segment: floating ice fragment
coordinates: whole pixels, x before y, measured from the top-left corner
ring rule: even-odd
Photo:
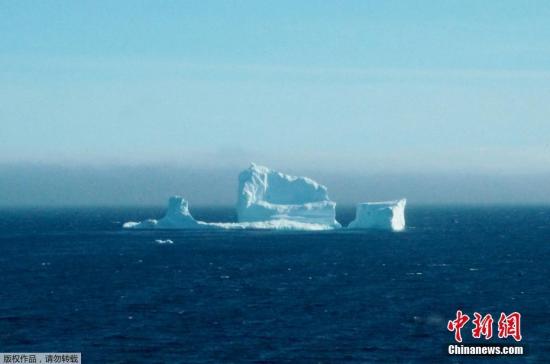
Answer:
[[[159,244],[173,244],[173,241],[170,239],[163,240],[161,239],[156,239],[155,242]]]

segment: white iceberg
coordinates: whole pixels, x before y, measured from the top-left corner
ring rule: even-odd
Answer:
[[[249,169],[242,172],[239,176],[239,197],[237,205],[238,223],[209,223],[195,220],[189,211],[187,200],[175,195],[169,199],[168,209],[164,217],[158,220],[151,219],[140,222],[127,222],[122,227],[128,229],[254,229],[293,230],[328,230],[341,227],[335,219],[335,203],[328,198],[327,188],[306,177],[295,177],[272,171],[267,168],[252,164]]]
[[[248,169],[240,173],[237,208],[238,222],[205,222],[195,220],[189,211],[188,202],[180,196],[174,196],[169,199],[167,212],[160,220],[150,219],[139,222],[128,222],[122,225],[126,229],[260,229],[285,230],[306,230],[315,231],[336,229],[342,227],[335,219],[335,203],[328,197],[327,188],[309,178],[292,176],[277,172],[264,167],[252,164]],[[405,228],[404,212],[406,199],[396,201],[363,203],[357,205],[356,218],[347,227],[354,229],[388,229],[399,231]]]
[[[341,225],[335,220],[335,209],[336,203],[329,199],[326,186],[321,185],[309,178],[292,176],[271,170],[265,167],[252,164],[248,169],[240,173],[238,194],[237,213],[239,222],[285,221],[326,226],[330,228],[337,228]]]
[[[405,213],[406,199],[400,199],[400,200],[381,202],[377,202],[361,203],[357,205],[355,219],[348,226],[348,228],[355,229],[383,229],[397,231],[402,231],[405,227]]]

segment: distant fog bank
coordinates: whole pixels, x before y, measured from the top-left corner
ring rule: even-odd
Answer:
[[[190,201],[191,206],[222,205],[232,205],[236,201],[238,169],[228,168],[208,169],[160,166],[162,165],[103,167],[79,166],[68,167],[40,164],[0,164],[0,206],[56,206],[95,205],[118,206],[136,205],[163,206],[170,195],[180,194]],[[406,197],[410,203],[427,204],[449,204],[453,203],[474,204],[510,203],[533,204],[550,204],[550,174],[517,175],[509,174],[464,174],[441,173],[432,175],[424,173],[384,174],[333,173],[325,171],[308,171],[286,170],[282,172],[309,176],[328,187],[330,197],[341,205],[350,205],[357,202],[382,200]]]

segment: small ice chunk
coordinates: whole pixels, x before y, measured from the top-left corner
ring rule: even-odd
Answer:
[[[156,238],[155,243],[162,244],[173,244],[173,241],[170,239],[163,240],[161,239],[157,239]]]

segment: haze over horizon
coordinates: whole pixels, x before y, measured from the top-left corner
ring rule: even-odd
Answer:
[[[81,3],[45,1],[3,2],[0,6],[0,186],[0,206],[86,204],[164,204],[167,195],[181,193],[192,205],[230,204],[235,200],[236,175],[252,161],[286,172],[311,176],[326,185],[337,203],[404,197],[418,203],[550,203],[550,29],[550,3],[543,1],[504,1],[397,1],[301,2],[134,2],[126,1]]]
[[[202,206],[234,206],[237,200],[237,175],[245,166],[238,168],[220,167],[215,169],[198,167],[189,168],[157,165],[141,166],[80,166],[28,165],[0,165],[0,207],[33,206],[129,206],[136,205],[165,207],[169,195],[181,195],[189,201],[191,208]],[[328,171],[286,168],[281,171],[301,175],[306,175],[327,186],[330,197],[340,206],[350,206],[359,202],[389,200],[406,197],[410,206],[422,204],[532,204],[541,205],[550,204],[550,174],[516,175],[512,174],[440,173],[348,173],[344,174]]]

